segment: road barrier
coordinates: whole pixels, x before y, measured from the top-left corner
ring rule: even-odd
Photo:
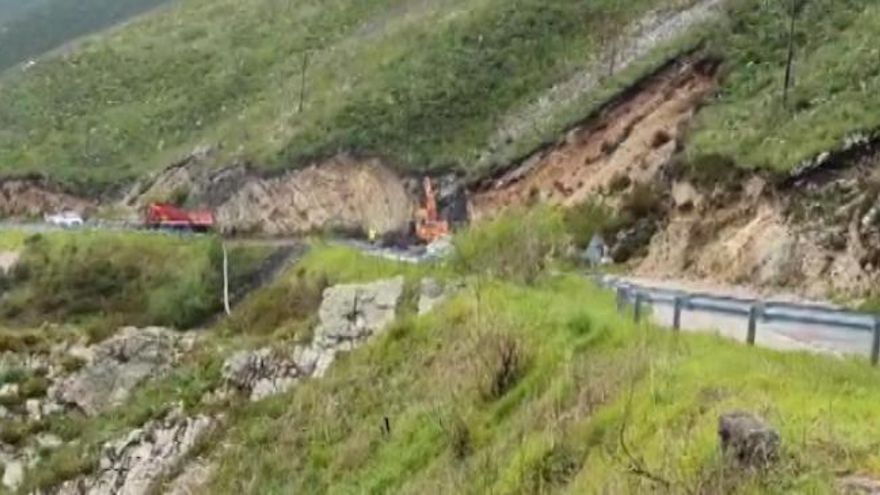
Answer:
[[[716,314],[741,316],[747,319],[746,340],[749,345],[755,345],[760,323],[770,323],[775,322],[817,325],[821,325],[848,331],[871,332],[873,336],[870,352],[871,363],[876,367],[880,361],[880,316],[816,304],[804,304],[716,295],[702,292],[690,292],[643,286],[612,276],[598,276],[597,280],[599,284],[616,292],[618,312],[624,312],[631,304],[633,317],[638,322],[644,318],[646,305],[662,304],[671,306],[673,311],[672,325],[673,331],[680,331],[682,323],[682,312],[686,310],[707,312]]]

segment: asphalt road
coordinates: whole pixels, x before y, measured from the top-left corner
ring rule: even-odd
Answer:
[[[743,288],[717,288],[711,292],[697,291],[683,283],[614,277],[604,277],[602,283],[609,286],[636,289],[651,300],[649,313],[653,321],[665,328],[672,328],[674,317],[674,298],[678,296],[691,303],[691,307],[686,303],[682,304],[680,327],[685,331],[713,333],[742,342],[747,341],[750,307],[763,304],[762,316],[757,318],[755,345],[785,351],[807,351],[842,356],[847,355],[870,356],[873,340],[874,315],[844,310],[829,303],[793,300],[790,296],[763,297],[745,292]]]

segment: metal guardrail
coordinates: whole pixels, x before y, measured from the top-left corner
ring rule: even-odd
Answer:
[[[644,315],[644,305],[649,304],[664,304],[673,306],[673,331],[680,331],[683,310],[694,310],[726,315],[742,316],[748,318],[747,331],[747,341],[749,345],[755,345],[759,323],[769,323],[776,322],[820,325],[839,328],[846,331],[868,332],[873,334],[870,356],[872,364],[876,367],[880,361],[880,316],[816,304],[804,304],[727,296],[722,296],[700,292],[690,292],[642,286],[611,276],[598,276],[597,281],[600,285],[616,291],[618,311],[622,312],[626,310],[627,305],[632,305],[634,320],[639,321]]]

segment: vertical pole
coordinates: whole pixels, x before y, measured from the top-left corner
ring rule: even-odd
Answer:
[[[617,297],[616,295],[616,299],[617,309],[618,313],[623,313],[626,303],[626,290],[622,287],[618,287],[616,291]]]
[[[749,314],[747,342],[749,345],[754,346],[756,339],[757,323],[758,317],[760,313],[760,309],[758,305],[754,305],[750,307]]]
[[[874,319],[873,337],[872,350],[871,355],[871,359],[872,365],[877,366],[880,361],[880,316]]]
[[[302,113],[304,109],[304,105],[306,88],[306,76],[308,67],[309,59],[309,53],[307,49],[303,55],[303,59],[299,100],[298,113]]]
[[[673,328],[674,332],[679,332],[681,328],[681,314],[683,303],[683,298],[680,296],[676,296],[674,300]]]
[[[227,315],[231,315],[231,311],[229,299],[229,285],[228,262],[228,253],[227,248],[225,243],[226,242],[222,243],[223,259],[223,286],[224,308]]]
[[[637,323],[641,320],[642,306],[644,295],[640,292],[636,291],[634,306],[634,319]]]

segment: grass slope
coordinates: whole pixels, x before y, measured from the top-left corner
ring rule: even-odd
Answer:
[[[788,2],[768,2],[760,0],[732,0],[730,20],[720,26],[712,41],[715,47],[727,60],[728,73],[718,99],[702,111],[688,152],[693,157],[712,154],[725,155],[742,166],[763,168],[783,172],[825,151],[840,147],[845,137],[858,131],[872,131],[880,128],[880,48],[876,36],[880,29],[880,4],[872,0],[808,0],[797,23],[793,89],[787,106],[783,104],[783,86],[788,44]]]
[[[574,74],[600,50],[600,35],[633,22],[652,9],[685,7],[693,0],[561,1],[549,5],[537,0],[460,0],[276,1],[192,0],[137,21],[124,30],[92,39],[72,53],[43,62],[25,74],[9,74],[0,80],[0,172],[45,172],[70,183],[107,185],[163,166],[202,142],[221,142],[228,158],[247,158],[267,166],[290,167],[311,156],[344,148],[388,154],[411,167],[467,166],[480,155],[504,112],[537,99],[544,91]],[[298,111],[304,53],[310,53],[304,110]]]
[[[25,490],[46,487],[90,469],[100,454],[101,443],[121,436],[180,400],[191,413],[224,411],[224,430],[201,446],[197,453],[218,463],[214,478],[203,493],[501,493],[832,493],[837,472],[879,473],[880,463],[876,441],[880,430],[873,413],[880,404],[876,371],[865,362],[754,349],[711,336],[673,335],[649,325],[637,325],[615,312],[613,298],[578,275],[542,275],[527,285],[472,272],[466,288],[431,314],[420,318],[404,307],[392,329],[365,347],[339,359],[326,378],[302,382],[292,392],[258,403],[239,401],[208,405],[200,399],[220,384],[223,357],[238,348],[277,344],[280,338],[299,340],[308,336],[288,333],[286,325],[306,329],[317,308],[293,316],[273,333],[224,332],[225,324],[199,344],[174,373],[139,390],[125,406],[95,418],[56,416],[30,427],[78,440],[44,456],[38,468],[30,471]],[[304,280],[341,283],[404,275],[410,286],[423,276],[457,277],[454,266],[429,267],[404,265],[365,256],[345,248],[317,246],[276,286]],[[781,431],[784,449],[779,465],[765,473],[728,469],[717,448],[717,415],[735,408],[762,414]],[[275,291],[271,286],[251,296],[252,303]],[[292,305],[291,299],[275,300],[276,306]],[[662,482],[638,475],[639,468]],[[237,311],[250,312],[245,302]]]
[[[639,466],[668,483],[672,493],[831,493],[837,471],[877,472],[879,459],[873,439],[879,432],[870,412],[880,404],[874,385],[878,374],[864,363],[751,349],[713,337],[684,335],[677,338],[651,327],[634,325],[614,314],[612,298],[576,276],[545,279],[530,288],[488,280],[444,306],[437,314],[421,319],[403,319],[383,339],[341,361],[326,379],[305,383],[291,394],[246,408],[235,417],[226,448],[219,450],[217,477],[205,493],[247,492],[262,493],[643,493],[667,488],[635,472]],[[717,448],[717,415],[734,408],[758,412],[779,427],[786,447],[782,463],[768,474],[727,470]],[[500,394],[485,393],[499,374],[498,348],[506,342],[516,342],[522,364],[514,382]],[[382,432],[387,417],[392,431]]]

